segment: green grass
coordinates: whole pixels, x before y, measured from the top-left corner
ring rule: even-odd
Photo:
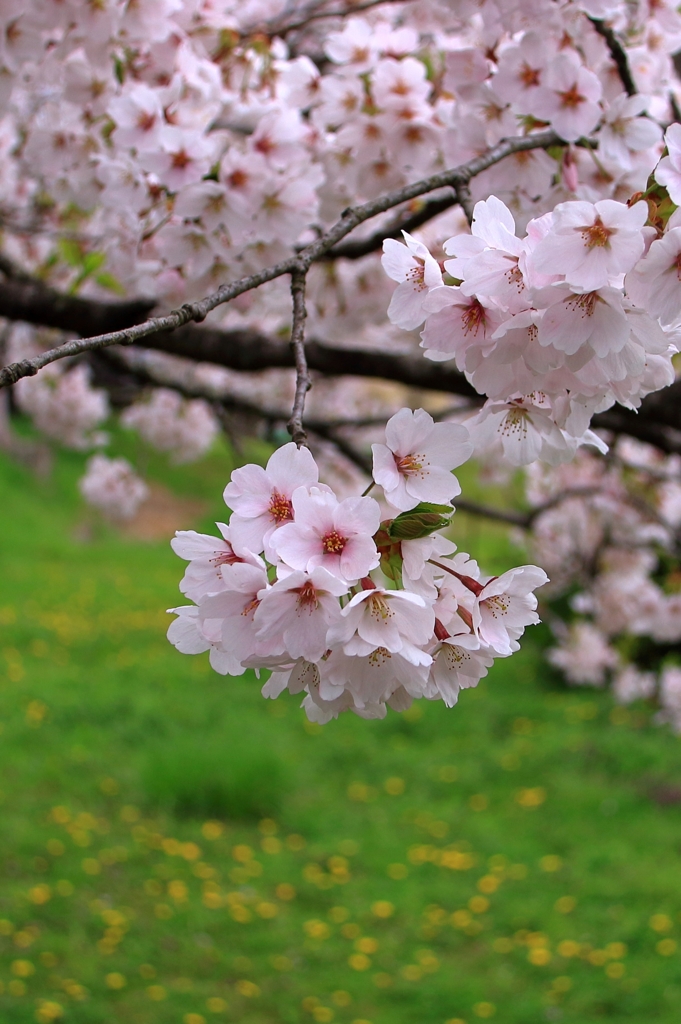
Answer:
[[[347,715],[323,728],[309,724],[292,696],[265,702],[253,675],[227,680],[210,671],[206,656],[184,658],[165,641],[166,609],[177,602],[182,565],[166,545],[126,541],[104,525],[92,526],[74,491],[83,457],[64,453],[46,482],[5,461],[0,464],[0,670],[0,821],[0,1021],[10,1024],[58,1019],[75,1024],[313,1024],[431,1024],[488,1019],[503,1024],[678,1021],[681,998],[681,859],[681,746],[678,739],[650,724],[648,711],[614,709],[606,694],[566,691],[541,660],[542,627],[528,633],[521,654],[501,663],[452,710],[422,701],[406,714],[371,723]],[[211,501],[211,516],[222,518],[219,497],[232,465],[221,449],[199,466],[180,471],[153,460],[148,472],[179,492]],[[477,554],[496,570],[511,556],[502,533],[478,529]]]

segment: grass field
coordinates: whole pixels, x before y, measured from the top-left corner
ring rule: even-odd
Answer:
[[[5,460],[0,465],[0,665],[3,679],[0,695],[0,1021],[87,1024],[324,1024],[470,1024],[490,1018],[497,1024],[621,1022],[676,1024],[681,1016],[681,748],[679,739],[651,724],[649,711],[617,709],[604,693],[567,692],[541,661],[542,626],[526,635],[522,653],[501,663],[452,710],[424,702],[378,723],[347,716],[322,728],[308,724],[293,697],[263,701],[255,678],[224,679],[209,671],[206,657],[184,658],[165,641],[166,609],[177,603],[182,565],[164,541],[128,540],[93,520],[75,498],[82,456],[64,453],[47,481]],[[231,468],[227,453],[219,450],[201,465],[180,471],[153,461],[149,472],[174,491],[205,503],[205,521],[182,524],[206,529],[220,512],[220,494]],[[482,561],[497,570],[509,555],[502,534],[469,525]]]

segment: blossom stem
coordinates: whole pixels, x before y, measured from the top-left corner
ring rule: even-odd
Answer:
[[[476,596],[480,594],[484,588],[480,583],[469,576],[461,574],[447,566],[433,559],[428,559],[429,563],[440,568],[454,576],[471,592]]]
[[[376,482],[372,480],[370,484],[367,487],[362,493],[362,497],[364,497],[368,495],[374,487]]]

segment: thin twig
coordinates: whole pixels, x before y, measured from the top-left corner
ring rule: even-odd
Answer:
[[[116,344],[128,345],[163,331],[172,331],[192,321],[201,323],[212,310],[242,294],[279,277],[299,271],[304,273],[361,223],[419,196],[447,186],[457,187],[514,153],[550,147],[563,141],[552,129],[530,135],[506,139],[471,161],[388,193],[364,204],[347,208],[332,227],[300,252],[262,270],[219,288],[213,293],[200,300],[188,303],[164,316],[152,318],[132,327],[94,337],[74,340],[31,359],[23,360],[0,369],[0,388],[11,385],[21,378],[34,375],[43,367],[59,359]]]
[[[291,290],[293,309],[291,338],[290,342],[294,355],[296,370],[296,382],[295,393],[291,416],[287,424],[287,428],[293,440],[299,447],[307,445],[307,437],[303,424],[304,409],[306,396],[312,385],[312,380],[309,373],[305,351],[305,342],[304,327],[307,314],[305,304],[306,270],[295,270],[291,276]]]
[[[473,206],[470,188],[466,182],[460,182],[455,187],[455,193],[458,202],[466,216],[469,226],[473,223]]]
[[[625,50],[612,27],[599,18],[587,17],[598,33],[605,40],[625,91],[630,96],[636,95],[638,91],[628,62],[628,58]]]

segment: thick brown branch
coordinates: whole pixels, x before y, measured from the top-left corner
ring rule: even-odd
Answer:
[[[40,369],[58,359],[114,344],[128,344],[148,338],[162,331],[172,331],[192,321],[201,322],[212,310],[242,294],[279,277],[299,271],[304,273],[361,223],[419,196],[445,187],[466,184],[475,176],[513,153],[552,146],[561,142],[555,132],[551,130],[505,140],[469,162],[393,191],[364,204],[348,208],[331,228],[298,253],[256,273],[222,286],[213,293],[200,300],[188,303],[164,316],[152,318],[136,326],[68,343],[31,360],[25,360],[0,369],[0,387],[9,386],[23,377],[34,375]]]
[[[303,424],[303,418],[306,395],[312,385],[306,358],[304,328],[307,314],[305,303],[306,272],[298,270],[291,275],[292,315],[292,327],[290,344],[296,368],[296,386],[291,416],[287,424],[287,428],[294,442],[300,447],[306,444],[307,437]]]

